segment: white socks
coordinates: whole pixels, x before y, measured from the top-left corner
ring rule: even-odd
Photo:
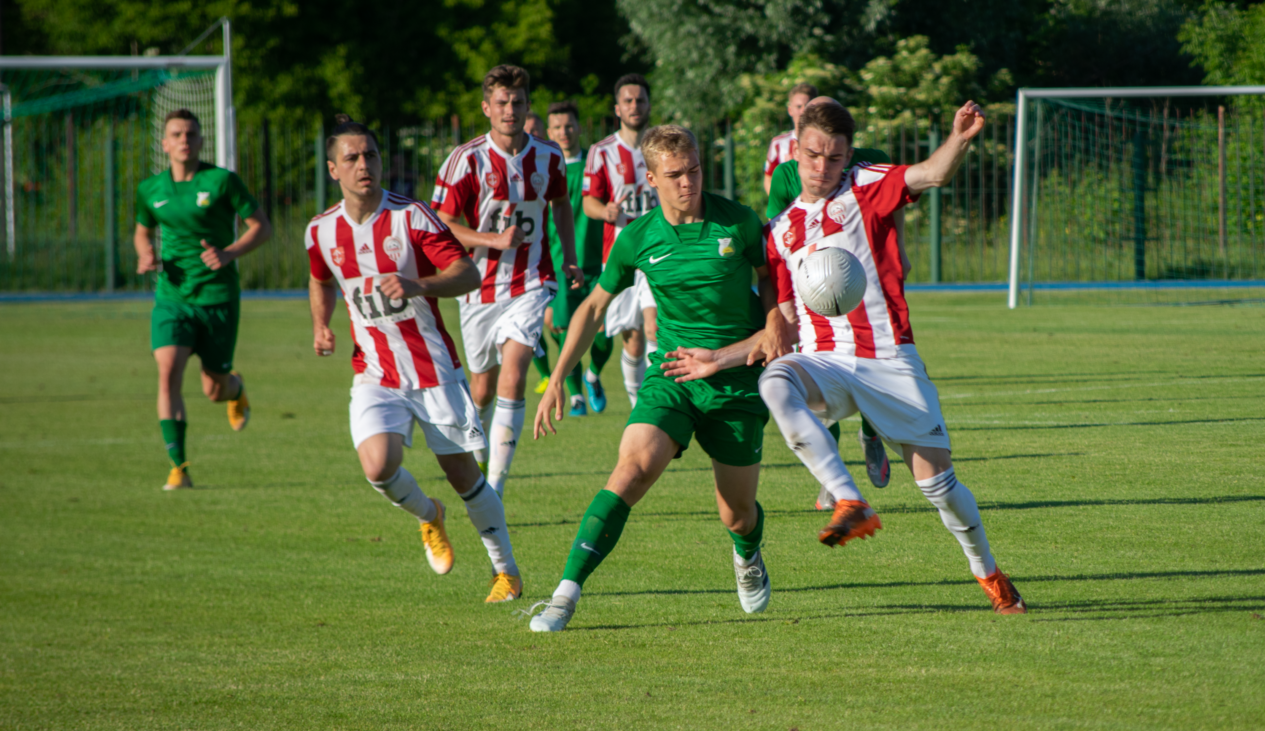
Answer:
[[[836,501],[843,500],[865,501],[839,455],[838,445],[817,416],[807,407],[806,390],[797,372],[787,364],[775,362],[767,368],[759,381],[759,392],[777,423],[787,444]]]
[[[635,358],[625,351],[621,351],[621,366],[626,390],[632,407],[635,407],[637,400],[637,393],[643,381],[646,368],[646,361],[645,357]]]
[[[970,490],[956,479],[953,467],[931,479],[915,481],[925,496],[939,511],[943,523],[958,540],[968,560],[972,573],[978,578],[984,578],[996,571],[996,564],[990,550],[976,502]]]
[[[490,433],[494,412],[496,408],[497,400],[494,398],[486,405],[478,409],[480,421],[480,425],[489,443],[491,442]],[[487,449],[478,449],[473,452],[477,463],[481,465],[487,465],[489,457]]]
[[[382,482],[369,481],[374,488],[390,500],[395,505],[414,515],[424,522],[431,522],[436,518],[437,510],[432,500],[425,495],[412,475],[401,466],[393,477],[386,481]]]
[[[489,484],[499,496],[503,495],[504,487],[508,474],[525,421],[525,400],[510,400],[498,397],[495,402],[496,408],[490,427],[486,431],[488,437],[489,447],[487,478]]]
[[[657,352],[657,340],[647,340],[646,349],[646,356],[648,360],[650,354]]]
[[[581,586],[575,581],[563,579],[553,593],[553,597],[564,597],[568,599],[573,603],[578,602],[581,594]]]
[[[465,504],[469,518],[479,533],[496,572],[514,575],[519,574],[514,558],[506,524],[506,520],[502,501],[496,492],[488,488],[486,479],[481,479],[471,491],[461,496]]]

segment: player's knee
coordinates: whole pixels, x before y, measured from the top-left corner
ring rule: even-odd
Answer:
[[[758,389],[762,398],[771,408],[783,404],[804,402],[806,395],[806,389],[796,370],[787,363],[780,361],[775,361],[766,368],[758,382]]]
[[[391,479],[399,469],[399,463],[391,464],[388,459],[369,463],[362,463],[366,479],[371,482],[385,482]]]

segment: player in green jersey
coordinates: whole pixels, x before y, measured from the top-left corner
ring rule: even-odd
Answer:
[[[577,263],[585,275],[585,285],[577,289],[560,288],[551,306],[545,313],[545,329],[561,349],[563,336],[570,322],[572,313],[594,288],[602,270],[603,236],[603,222],[580,215],[575,215],[575,234]],[[571,100],[550,104],[547,114],[547,132],[549,139],[560,146],[565,158],[568,190],[574,211],[582,211],[582,201],[586,151],[579,143],[578,107]],[[613,351],[613,342],[603,333],[598,333],[590,350],[590,378],[586,378],[580,363],[566,376],[571,395],[570,416],[584,416],[587,412],[583,388],[588,390],[589,402],[595,412],[603,412],[607,403],[598,377]],[[550,218],[548,229],[552,258],[557,266],[563,261],[561,241]]]
[[[742,205],[704,192],[696,140],[688,130],[673,124],[649,129],[642,142],[648,184],[657,190],[660,205],[629,223],[614,242],[598,285],[573,315],[564,347],[536,414],[534,436],[554,431],[552,419],[562,419],[563,395],[559,377],[573,367],[598,330],[615,295],[633,286],[635,271],[643,271],[658,307],[658,350],[651,355],[651,363],[621,441],[617,466],[586,512],[567,561],[562,581],[544,610],[530,621],[532,631],[561,631],[571,619],[585,579],[615,547],[632,506],[642,498],[670,463],[695,438],[712,459],[719,513],[732,538],[739,599],[745,612],[763,611],[770,596],[770,584],[761,555],[763,512],[756,500],[763,432],[768,415],[758,396],[759,366],[738,368],[682,384],[664,374],[663,366],[681,348],[749,347],[762,332],[766,314],[776,308],[764,261],[761,224],[754,212]],[[761,297],[752,292],[753,272],[759,276]]]
[[[766,216],[771,220],[791,205],[803,190],[796,159],[791,159],[775,168],[770,186]],[[890,464],[881,439],[862,414],[858,440],[864,452],[868,478],[878,488],[886,487],[890,479]],[[890,155],[880,149],[854,148],[852,156],[845,169],[859,163],[891,163]],[[911,266],[905,251],[904,232],[904,210],[896,212],[895,221],[903,272],[907,275]],[[823,488],[818,497],[816,507],[820,510],[832,510],[835,504],[828,491]],[[839,104],[830,97],[815,97],[805,107],[823,103]],[[830,423],[829,431],[838,442],[841,433],[838,423]]]
[[[185,108],[167,114],[161,146],[170,160],[170,169],[140,182],[137,192],[134,243],[138,256],[138,274],[158,271],[155,304],[151,319],[151,345],[159,372],[158,415],[162,434],[173,465],[163,489],[171,490],[192,486],[185,449],[187,418],[182,393],[183,374],[191,353],[201,359],[203,392],[212,402],[228,402],[229,425],[237,432],[245,428],[251,413],[241,376],[232,369],[239,317],[240,283],[235,260],[263,244],[271,235],[270,222],[237,174],[198,160],[203,142],[198,118]],[[154,230],[161,227],[161,269],[154,248]],[[243,217],[247,227],[240,237],[234,234],[236,217]]]

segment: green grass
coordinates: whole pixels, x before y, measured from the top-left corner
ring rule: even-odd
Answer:
[[[735,598],[727,535],[716,517],[706,459],[694,445],[634,510],[619,548],[593,577],[570,629],[558,636],[533,635],[509,605],[483,605],[489,572],[480,542],[426,450],[414,449],[405,461],[427,490],[456,508],[450,526],[459,564],[444,578],[428,571],[411,518],[388,505],[361,477],[348,435],[346,315],[338,313],[339,357],[314,358],[304,301],[246,301],[238,362],[250,388],[255,415],[246,433],[231,433],[221,407],[205,403],[188,373],[194,491],[159,491],[167,469],[154,414],[155,370],[148,352],[148,304],[142,302],[3,305],[0,315],[0,729],[507,729],[916,729],[965,728],[1119,729],[1262,728],[1265,720],[1265,497],[1260,446],[1265,439],[1265,310],[1258,308],[1033,308],[1007,312],[996,296],[919,295],[912,304],[920,349],[940,390],[961,478],[977,494],[996,555],[1030,604],[1028,616],[993,616],[954,541],[898,463],[888,489],[865,489],[886,525],[876,538],[831,551],[814,540],[824,516],[809,509],[818,489],[770,425],[760,495],[768,514],[765,551],[775,591],[767,613],[745,616]],[[546,598],[559,578],[578,518],[613,466],[626,407],[615,362],[606,373],[613,401],[608,414],[564,421],[558,437],[521,446],[508,489],[507,510],[529,602]],[[847,438],[843,456],[863,481],[859,448]]]

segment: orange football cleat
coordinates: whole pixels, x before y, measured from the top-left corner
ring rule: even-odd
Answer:
[[[454,563],[454,556],[452,546],[446,533],[444,521],[446,511],[442,502],[433,499],[437,514],[432,522],[421,522],[420,527],[422,541],[424,545],[426,556],[431,567],[437,574],[444,575],[451,571]]]
[[[986,578],[976,578],[992,603],[994,611],[999,614],[1027,614],[1026,606],[1022,598],[1007,575],[1003,574],[998,568]]]
[[[511,601],[521,597],[522,591],[522,582],[519,576],[506,573],[499,573],[494,576],[491,582],[491,590],[484,603],[495,603]]]
[[[238,372],[234,371],[231,374],[236,376],[242,385],[238,398],[227,401],[227,412],[230,425],[234,431],[242,431],[248,424],[251,412],[250,405],[245,393],[244,384]]]
[[[830,524],[818,532],[818,538],[824,544],[831,547],[844,544],[855,538],[864,538],[874,535],[876,530],[882,528],[882,524],[874,510],[866,503],[862,501],[845,500],[836,502]]]

